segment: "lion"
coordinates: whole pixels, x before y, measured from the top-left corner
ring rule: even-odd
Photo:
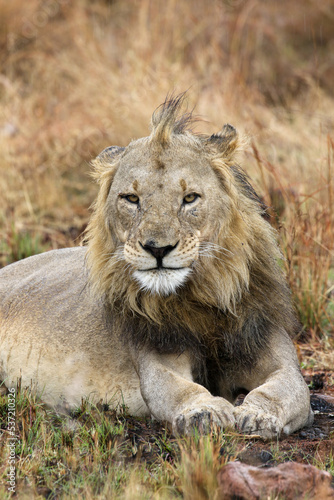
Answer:
[[[183,111],[185,98],[184,94],[169,97],[152,115],[150,136],[130,142],[127,147],[108,147],[94,160],[95,176],[100,186],[87,231],[86,246],[56,250],[28,258],[3,268],[0,273],[0,312],[1,379],[9,389],[21,378],[21,385],[31,387],[48,404],[60,409],[76,408],[84,397],[95,403],[101,401],[116,409],[126,406],[130,415],[151,417],[169,423],[176,435],[206,432],[213,428],[232,429],[269,439],[292,432],[312,423],[309,390],[302,377],[292,339],[298,328],[289,290],[279,262],[281,257],[276,234],[265,216],[265,207],[236,161],[240,140],[235,128],[228,124],[212,136],[195,134],[192,129],[193,115]],[[246,395],[241,405],[233,406],[240,394]]]

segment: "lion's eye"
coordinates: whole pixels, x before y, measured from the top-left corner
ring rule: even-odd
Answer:
[[[195,193],[190,193],[184,197],[183,202],[187,204],[192,203],[199,198],[199,195]]]
[[[139,202],[139,197],[137,195],[133,194],[130,194],[125,196],[125,199],[131,203],[136,204],[140,203]]]

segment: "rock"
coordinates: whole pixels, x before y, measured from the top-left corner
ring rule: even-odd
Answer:
[[[330,411],[334,410],[334,397],[329,395],[315,393],[311,395],[311,404],[313,403],[314,405],[318,404],[320,406],[319,410],[326,410]],[[314,408],[317,409],[319,408]]]
[[[311,397],[311,407],[315,414],[320,413],[329,413],[334,412],[334,398],[331,396],[327,396],[320,394],[312,394]]]
[[[315,466],[301,464],[293,462],[281,464],[275,467],[264,469],[251,466],[238,462],[231,462],[223,467],[218,476],[219,490],[218,500],[230,500],[238,498],[238,500],[259,500],[265,498],[276,498],[279,494],[286,500],[303,500],[306,498],[310,499],[334,500],[334,490],[331,486],[332,476],[327,472],[319,470]]]
[[[273,460],[273,456],[271,452],[266,450],[258,451],[254,450],[252,446],[250,448],[243,451],[238,454],[238,460],[243,463],[254,466],[263,466],[264,464],[268,465],[269,464],[274,465]]]

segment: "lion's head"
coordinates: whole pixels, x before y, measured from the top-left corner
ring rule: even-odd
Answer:
[[[111,147],[103,151],[95,161],[95,170],[100,189],[88,230],[88,262],[94,289],[108,298],[109,303],[119,305],[156,323],[175,321],[194,331],[208,322],[203,317],[203,306],[208,311],[218,311],[239,329],[253,316],[263,315],[273,321],[281,313],[269,311],[268,302],[273,301],[276,308],[290,309],[288,295],[277,261],[280,254],[277,246],[275,233],[263,216],[264,207],[242,171],[235,163],[235,153],[238,147],[238,134],[231,125],[225,125],[220,132],[211,136],[194,135],[190,129],[192,114],[180,115],[183,95],[166,101],[153,115],[150,136],[132,142],[125,148]]]

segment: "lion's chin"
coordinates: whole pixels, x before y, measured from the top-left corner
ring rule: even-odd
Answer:
[[[184,284],[192,269],[188,268],[174,269],[161,269],[142,271],[136,271],[132,274],[140,285],[141,289],[158,295],[166,296],[174,293],[178,288]]]

